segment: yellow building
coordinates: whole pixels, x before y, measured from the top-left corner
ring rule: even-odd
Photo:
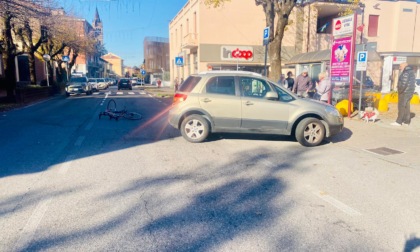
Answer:
[[[122,77],[124,76],[123,69],[123,59],[116,55],[111,53],[109,53],[107,54],[102,56],[102,60],[103,59],[112,64],[112,69],[111,71],[118,77]]]

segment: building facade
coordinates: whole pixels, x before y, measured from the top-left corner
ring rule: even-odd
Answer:
[[[111,76],[118,77],[122,77],[124,76],[123,67],[123,59],[120,57],[112,53],[109,53],[104,55],[103,54],[102,59],[103,59],[110,63],[112,65],[111,68]]]
[[[332,42],[332,20],[340,16],[344,10],[354,9],[357,14],[356,51],[368,50],[368,64],[367,75],[385,92],[395,89],[399,73],[398,64],[402,61],[406,61],[415,68],[418,78],[420,74],[420,13],[418,9],[420,4],[415,1],[391,1],[365,0],[358,6],[351,1],[306,1],[301,7],[295,7],[289,17],[290,23],[286,28],[282,45],[282,61],[284,65],[283,74],[290,70],[298,75],[303,67],[309,67],[311,76],[315,79],[318,73],[322,71],[329,71]],[[265,26],[265,16],[261,6],[256,6],[254,1],[233,0],[224,4],[221,8],[208,8],[200,0],[189,0],[169,24],[171,80],[176,77],[184,78],[190,74],[205,70],[228,69],[234,69],[247,70],[261,73],[264,65],[263,30]],[[356,72],[356,78],[361,74]],[[180,62],[174,61],[181,58]]]
[[[205,6],[202,0],[189,0],[172,20],[169,25],[170,58],[171,80],[183,78],[184,80],[188,75],[202,71],[211,70],[220,70],[235,69],[248,70],[258,72],[262,72],[264,68],[264,62],[265,50],[262,44],[263,36],[263,30],[265,26],[265,19],[262,7],[256,7],[254,1],[233,0],[216,9]]]

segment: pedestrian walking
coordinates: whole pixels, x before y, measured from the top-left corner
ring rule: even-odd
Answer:
[[[287,81],[287,90],[288,88],[291,92],[292,91],[294,84],[293,74],[290,70],[287,74],[286,83]]]
[[[410,102],[413,96],[415,89],[415,83],[416,79],[415,74],[411,66],[404,62],[400,64],[399,68],[401,72],[398,79],[398,83],[397,87],[398,93],[398,115],[396,121],[390,124],[394,126],[409,125],[411,121],[410,106]]]
[[[306,67],[304,67],[302,73],[297,77],[293,87],[293,92],[297,94],[300,97],[308,97],[308,92],[313,89],[313,86],[310,78],[308,75],[308,68]]]
[[[176,93],[177,89],[178,91],[179,85],[178,77],[176,77],[174,81],[174,87]]]
[[[316,84],[316,92],[313,98],[317,100],[319,100],[323,102],[328,103],[330,91],[331,91],[331,85],[330,81],[325,72],[322,72],[318,74],[318,78],[319,80]]]
[[[286,79],[284,74],[281,74],[280,78],[277,83],[284,87],[287,87]]]

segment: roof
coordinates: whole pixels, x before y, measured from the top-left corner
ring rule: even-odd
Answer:
[[[122,58],[112,53],[108,53],[108,54],[102,56],[102,58],[108,59],[106,58],[110,59],[115,58],[113,59],[117,58],[120,59]]]

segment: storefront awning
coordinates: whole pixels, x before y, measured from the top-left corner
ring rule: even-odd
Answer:
[[[324,50],[306,53],[298,54],[294,56],[289,60],[284,62],[287,65],[302,64],[318,62],[323,62],[330,61],[331,53],[331,49],[326,49],[328,50]],[[380,55],[374,50],[368,50],[368,62],[376,61],[380,61],[381,59]],[[359,50],[359,48],[356,48],[356,54]]]

